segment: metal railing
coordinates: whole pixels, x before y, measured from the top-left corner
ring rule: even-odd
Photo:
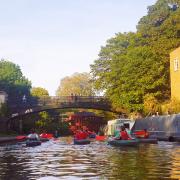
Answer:
[[[58,106],[64,104],[74,105],[81,104],[85,104],[85,103],[93,105],[93,104],[106,105],[110,105],[109,100],[102,96],[45,96],[43,97],[36,97],[38,98],[33,97],[29,98],[26,102],[12,101],[10,102],[9,107],[13,108],[17,108],[41,106]]]

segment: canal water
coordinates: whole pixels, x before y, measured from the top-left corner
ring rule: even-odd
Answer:
[[[73,180],[74,179],[108,179],[129,180],[133,179],[137,180],[180,179],[180,143],[159,142],[158,144],[142,144],[137,147],[128,147],[118,148],[112,147],[102,142],[93,142],[89,145],[73,145],[60,139],[57,141],[51,141],[44,143],[40,146],[34,147],[27,147],[23,144],[0,146],[0,180],[30,180],[42,178],[43,179],[51,179],[52,176],[62,180],[67,179]]]

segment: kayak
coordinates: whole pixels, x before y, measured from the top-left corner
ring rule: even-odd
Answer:
[[[41,143],[42,142],[46,142],[50,140],[47,138],[40,138]]]
[[[109,143],[110,145],[119,147],[122,146],[137,146],[139,143],[139,141],[135,139],[131,140],[112,140],[108,141],[108,145]]]
[[[36,146],[41,145],[41,141],[37,140],[27,140],[26,142],[26,146],[31,147],[32,147]]]
[[[96,134],[91,134],[90,133],[89,138],[96,138]]]
[[[21,136],[23,135],[19,136],[16,136],[16,140],[19,141],[25,141],[27,138],[27,136]]]
[[[158,143],[158,140],[154,138],[140,138],[138,139],[139,143],[143,143],[156,144]]]
[[[41,135],[40,133],[40,138],[46,138],[50,139],[53,138],[53,134],[42,133]]]
[[[74,144],[79,145],[83,145],[90,144],[90,140],[86,139],[79,140],[75,139],[74,140]]]
[[[98,136],[97,134],[96,139],[98,141],[104,141],[108,138],[105,136]]]

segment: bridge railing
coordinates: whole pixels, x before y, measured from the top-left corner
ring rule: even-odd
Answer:
[[[95,103],[102,102],[100,103],[106,102],[107,104],[107,99],[103,98],[105,97],[99,96],[52,96],[54,97],[50,96],[52,97],[43,97],[39,98],[37,102],[39,106],[40,105],[58,105],[64,103],[72,104],[83,103]]]
[[[11,102],[10,107],[15,108],[24,108],[28,107],[43,106],[57,106],[63,104],[77,104],[75,105],[82,103],[94,104],[98,104],[98,103],[102,105],[108,104],[109,101],[104,97],[102,96],[46,96],[42,97],[32,97],[26,100],[28,101],[20,103],[18,102]]]

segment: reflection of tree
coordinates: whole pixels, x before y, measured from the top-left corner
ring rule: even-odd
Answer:
[[[159,179],[163,177],[169,177],[169,173],[171,158],[168,153],[167,151],[161,150],[158,149],[153,146],[145,145],[147,146],[141,146],[138,148],[125,148],[121,148],[112,152],[109,156],[109,160],[110,162],[107,174],[108,174],[108,177],[116,177],[116,179],[141,179],[139,180],[144,179],[142,180],[149,179]]]
[[[0,170],[0,179],[10,180],[14,179],[19,180],[28,179],[28,177],[31,172],[30,170],[27,171],[26,167],[26,163],[24,163],[28,161],[28,159],[24,158],[18,158],[11,154],[7,153],[2,157],[4,158],[0,158],[0,165],[1,163]]]
[[[176,179],[180,179],[180,170],[179,172],[180,168],[180,150],[178,146],[177,145],[177,149],[174,150],[171,155],[172,157],[172,164],[171,173],[170,171],[171,176],[169,177]]]

